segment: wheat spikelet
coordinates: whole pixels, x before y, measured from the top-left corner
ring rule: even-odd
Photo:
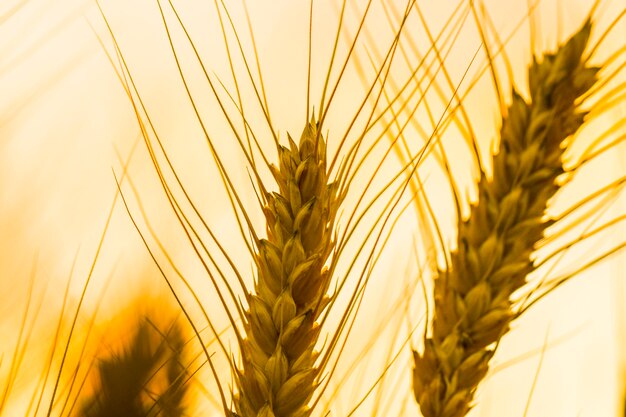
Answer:
[[[583,56],[592,26],[588,20],[580,31],[553,54],[546,54],[541,62],[535,60],[529,70],[530,101],[526,100],[514,91],[508,115],[503,121],[499,151],[493,158],[493,179],[487,179],[483,172],[478,186],[479,200],[471,209],[470,217],[458,224],[458,247],[452,254],[449,270],[440,271],[434,287],[435,309],[431,335],[425,338],[423,353],[414,352],[413,388],[424,417],[461,417],[470,410],[477,385],[487,373],[489,361],[494,353],[494,345],[507,331],[516,314],[511,298],[513,292],[525,285],[526,276],[534,269],[531,254],[550,221],[543,218],[549,200],[558,189],[556,178],[564,172],[561,161],[565,140],[580,128],[585,114],[579,110],[577,101],[596,81],[597,68],[588,66]]]
[[[316,121],[312,120],[305,129],[298,145],[289,137],[290,147],[279,147],[279,168],[272,166],[272,171],[280,191],[265,195],[265,212],[268,238],[257,242],[258,255],[255,260],[258,271],[255,294],[249,296],[249,309],[246,313],[246,339],[242,345],[242,368],[238,370],[237,383],[239,391],[235,398],[236,413],[241,417],[264,416],[305,416],[309,414],[307,404],[313,394],[319,370],[315,366],[316,353],[313,349],[320,331],[316,321],[328,301],[327,292],[330,276],[324,266],[333,248],[332,227],[339,200],[336,195],[336,186],[328,182],[326,167],[326,150],[324,140],[318,132]]]

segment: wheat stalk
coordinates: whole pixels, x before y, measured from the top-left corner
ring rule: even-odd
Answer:
[[[493,156],[493,176],[489,180],[483,172],[478,185],[479,201],[472,206],[469,218],[459,222],[457,248],[451,254],[450,266],[439,273],[434,285],[435,308],[431,335],[424,339],[423,353],[414,352],[413,389],[424,417],[463,417],[471,408],[476,388],[488,371],[489,362],[495,351],[494,346],[507,331],[512,320],[517,316],[510,296],[525,284],[527,275],[534,269],[531,255],[550,222],[544,218],[547,204],[558,189],[557,177],[564,172],[561,161],[565,148],[564,141],[581,127],[584,117],[577,101],[596,81],[597,68],[589,66],[583,56],[589,37],[591,25],[588,20],[579,31],[553,54],[545,54],[542,61],[535,60],[529,70],[530,101],[513,91],[513,100],[503,121],[499,152]]]
[[[265,194],[265,213],[268,237],[257,243],[258,254],[255,258],[258,275],[254,294],[249,296],[249,309],[246,313],[247,322],[245,326],[247,338],[242,344],[242,367],[238,370],[237,383],[239,391],[235,396],[236,413],[241,417],[264,416],[307,416],[309,412],[307,404],[313,395],[318,374],[315,364],[316,354],[314,347],[320,330],[316,321],[328,301],[326,294],[329,285],[330,273],[324,266],[333,248],[332,228],[339,201],[334,184],[328,182],[326,166],[326,149],[324,140],[318,131],[316,122],[312,120],[304,130],[298,145],[289,137],[290,147],[279,147],[279,167],[271,166],[280,191]]]

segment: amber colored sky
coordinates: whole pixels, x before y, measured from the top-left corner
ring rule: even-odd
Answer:
[[[150,224],[199,294],[206,296],[219,324],[226,320],[216,306],[209,283],[171,213],[147,155],[132,108],[97,36],[110,54],[114,54],[111,39],[94,2],[81,0],[6,0],[0,7],[0,322],[0,353],[10,358],[29,289],[30,276],[34,277],[33,305],[43,299],[40,317],[33,338],[42,344],[50,339],[49,322],[53,322],[75,258],[69,303],[75,307],[87,276],[117,188],[114,175],[122,176],[122,160],[130,159],[129,172]],[[514,325],[494,361],[501,365],[529,353],[528,358],[492,375],[480,389],[474,416],[522,416],[540,361],[541,366],[527,416],[613,416],[619,410],[623,340],[625,256],[619,255],[586,272],[544,300]],[[152,118],[186,187],[232,257],[249,276],[252,268],[215,168],[179,78],[155,1],[101,0],[101,4]],[[306,103],[308,2],[281,0],[248,3],[270,108],[281,139],[299,134],[305,120]],[[118,199],[88,290],[81,323],[86,322],[103,294],[98,321],[102,323],[143,291],[172,299]],[[257,200],[250,186],[246,164],[231,135],[180,29],[171,35],[180,52],[190,85],[219,150],[246,205],[253,208]],[[219,77],[230,90],[234,86],[213,2],[175,2],[212,76]],[[592,0],[542,0],[534,19],[537,29],[535,51],[551,48],[582,24]],[[315,2],[311,95],[316,111],[337,24],[338,0]],[[555,202],[554,211],[567,207],[586,193],[623,175],[626,157],[623,143],[583,170],[580,179]],[[373,324],[403,291],[390,285],[388,278],[373,279],[351,344],[347,347],[340,370],[344,370],[358,348],[370,338]],[[485,76],[465,101],[485,156],[496,133],[499,114],[490,78]],[[395,277],[418,274],[416,265],[410,262],[412,239],[418,234],[415,218],[404,217],[377,269]],[[329,147],[333,148],[333,134],[344,129],[364,91],[354,65],[350,65],[328,121]],[[356,52],[371,75],[367,54],[388,46],[391,36],[380,1],[376,3]],[[471,17],[445,60],[452,79],[458,83],[480,42]],[[510,33],[527,12],[526,0],[489,1],[484,4],[500,36]],[[444,232],[450,241],[453,222],[451,201],[435,165],[427,162],[422,175],[432,178],[427,188],[440,216]],[[333,415],[345,415],[356,393],[364,393],[386,351],[383,344],[350,384],[363,385],[344,388]],[[621,222],[608,233],[570,254],[562,263],[563,270],[624,241],[626,230]],[[519,86],[523,85],[530,52],[528,23],[505,46]],[[448,153],[464,194],[471,189],[467,151],[452,130]],[[578,140],[572,158],[603,129],[626,115],[624,103],[615,106]],[[444,1],[420,5],[433,33],[440,29],[458,2]],[[624,8],[623,0],[601,0],[594,40]],[[226,1],[250,59],[251,45],[246,20],[239,1]],[[599,61],[624,46],[626,22],[621,22],[598,51]],[[339,55],[346,56],[345,39],[355,35],[355,14],[364,10],[364,0],[349,5]],[[401,391],[408,389],[410,362],[407,348],[398,363],[407,365],[404,380],[400,369],[388,383]],[[407,35],[424,51],[429,41],[415,16],[409,22]],[[126,181],[126,195],[143,231],[147,231],[136,196]],[[617,197],[603,219],[623,215],[626,205],[623,197]],[[406,415],[416,415],[416,405],[403,396],[389,406],[388,412],[407,403]],[[417,290],[410,309],[414,325],[424,310]],[[253,104],[247,114],[250,124],[263,127],[263,117]],[[396,342],[406,335],[407,323],[401,323],[397,334],[390,330],[383,337]],[[243,82],[243,103],[253,103],[257,100],[248,83]],[[20,388],[28,387],[37,372],[32,369],[20,377]],[[407,69],[399,65],[391,74],[396,80],[406,77]],[[235,61],[237,75],[246,78],[240,59]],[[261,212],[254,211],[251,220],[261,228]],[[498,69],[506,83],[506,66],[498,60]],[[480,52],[470,74],[485,61]],[[442,104],[432,97],[434,111],[442,112]],[[20,394],[16,394],[11,406],[20,409]],[[615,86],[626,79],[625,70],[611,85]],[[542,361],[539,352],[547,339],[548,348]],[[261,140],[272,149],[267,130]],[[0,363],[0,376],[7,372],[7,362]],[[356,415],[368,415],[369,402]],[[200,406],[200,414],[209,415],[209,407]],[[35,348],[33,364],[41,353]]]

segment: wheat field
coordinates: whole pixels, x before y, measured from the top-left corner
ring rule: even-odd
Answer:
[[[427,2],[407,0],[244,1],[108,0],[8,0],[0,5],[0,142],[2,249],[0,253],[0,414],[8,416],[426,416],[625,416],[626,388],[625,198],[622,192],[626,170],[626,6],[622,0],[505,0]]]

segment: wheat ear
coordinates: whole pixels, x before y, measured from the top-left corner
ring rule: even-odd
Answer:
[[[271,166],[273,175],[278,184],[279,191],[265,195],[265,213],[268,238],[258,241],[255,261],[258,273],[254,294],[248,297],[249,306],[245,327],[247,337],[242,344],[242,367],[237,373],[238,394],[234,396],[236,412],[241,417],[263,416],[290,417],[307,416],[310,412],[307,404],[313,395],[319,372],[315,365],[316,353],[314,349],[319,333],[318,317],[326,305],[330,274],[324,266],[333,249],[332,228],[339,200],[336,196],[336,186],[328,181],[326,165],[326,146],[316,123],[313,119],[304,130],[298,146],[289,136],[289,148],[279,146],[279,167]]]
[[[546,54],[541,62],[535,60],[529,70],[530,101],[526,100],[514,91],[507,117],[503,119],[499,152],[493,156],[493,178],[489,180],[482,174],[478,185],[479,201],[471,207],[470,218],[458,222],[458,248],[452,252],[449,270],[440,271],[434,285],[435,309],[431,336],[425,337],[423,353],[414,352],[413,384],[415,396],[425,417],[461,417],[470,410],[477,386],[487,373],[489,361],[495,352],[494,344],[508,331],[510,322],[517,316],[510,296],[525,284],[527,275],[534,269],[531,254],[550,222],[544,216],[548,202],[558,189],[556,178],[564,172],[561,160],[565,147],[563,142],[583,124],[584,114],[579,108],[577,101],[595,82],[598,69],[588,66],[583,56],[592,26],[588,20],[582,28],[554,54]]]

